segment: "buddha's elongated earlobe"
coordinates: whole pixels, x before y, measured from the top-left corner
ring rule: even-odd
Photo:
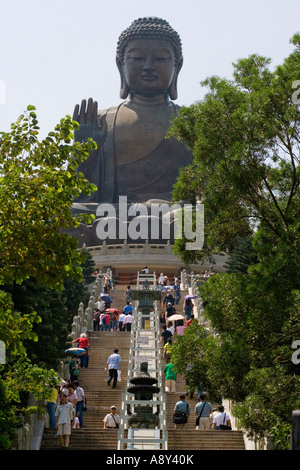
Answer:
[[[178,76],[183,64],[183,58],[181,58],[176,65],[176,69],[174,73],[174,76],[171,84],[169,88],[169,95],[171,100],[176,100],[178,96],[177,87]]]
[[[130,91],[126,81],[124,72],[121,59],[117,55],[116,60],[117,65],[120,75],[121,84],[120,89],[120,97],[121,99],[125,99],[128,97],[129,91]]]

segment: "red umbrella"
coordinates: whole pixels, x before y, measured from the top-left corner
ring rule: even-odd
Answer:
[[[105,312],[116,314],[120,314],[123,313],[119,310],[114,308],[109,308],[105,309]]]

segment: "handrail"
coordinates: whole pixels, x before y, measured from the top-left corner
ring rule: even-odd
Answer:
[[[128,366],[126,389],[131,385],[130,381],[139,371],[139,361],[148,362],[148,371],[151,376],[157,379],[157,385],[160,389],[159,393],[155,394],[151,400],[135,400],[134,395],[126,391],[122,396],[121,423],[118,432],[118,450],[122,450],[126,448],[134,449],[152,446],[151,448],[157,448],[167,450],[168,446],[168,434],[166,424],[166,404],[163,386],[160,341],[159,331],[160,326],[159,315],[159,311],[157,308],[157,301],[154,302],[154,311],[150,313],[150,329],[143,328],[143,324],[142,320],[145,318],[142,313],[138,311],[138,301],[134,301],[134,306],[133,321],[130,339]],[[144,429],[128,428],[128,414],[127,412],[128,404],[132,410],[135,406],[140,404],[151,406],[155,409],[159,406],[159,424],[156,429]],[[144,275],[137,277],[140,281],[145,279]],[[136,287],[141,287],[140,282]],[[148,340],[140,341],[145,338]],[[155,285],[151,287],[155,289]]]

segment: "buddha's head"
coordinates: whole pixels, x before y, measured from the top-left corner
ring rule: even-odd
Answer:
[[[181,41],[179,36],[166,21],[155,17],[149,17],[136,20],[120,35],[117,46],[116,62],[121,76],[121,84],[120,97],[126,99],[129,93],[135,94],[148,97],[152,97],[163,94],[167,94],[173,100],[177,99],[177,83],[178,75],[183,63]]]

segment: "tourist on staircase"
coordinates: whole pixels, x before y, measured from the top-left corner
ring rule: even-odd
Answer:
[[[180,287],[180,285],[179,280],[176,280],[174,286],[173,286],[175,297],[175,303],[177,306],[181,298]]]
[[[175,392],[176,390],[176,382],[177,376],[175,372],[174,373],[174,368],[173,364],[169,363],[164,367],[163,371],[166,375],[165,376],[165,390],[167,393],[170,392]]]
[[[169,302],[172,305],[176,304],[175,303],[175,299],[172,294],[170,290],[169,291],[168,289],[167,294],[165,298],[165,305],[169,306]]]
[[[73,355],[69,362],[69,367],[70,381],[73,382],[78,378],[79,374],[79,366],[78,357],[75,355]]]
[[[167,324],[167,330],[169,330],[174,337],[175,330],[172,322],[170,321],[168,321]]]
[[[113,384],[112,388],[116,388],[117,385],[118,371],[120,367],[119,365],[122,361],[121,357],[118,353],[119,351],[118,349],[114,349],[114,353],[110,355],[107,361],[107,362],[109,377],[107,381],[107,385],[110,386],[110,383],[113,379]]]
[[[188,403],[187,403],[185,399],[185,395],[180,395],[180,401],[176,402],[174,409],[174,412],[173,421],[175,424],[175,429],[183,429],[187,428],[189,416],[190,416],[190,407]],[[181,415],[181,419],[180,416],[176,417],[175,415]]]
[[[167,363],[169,363],[171,358],[172,344],[172,340],[173,339],[169,338],[164,346],[164,357]]]
[[[189,320],[191,317],[191,313],[192,315],[194,305],[191,299],[190,298],[186,298],[188,299],[185,299],[183,307],[185,313],[186,319],[187,320]]]
[[[99,331],[100,327],[100,315],[101,313],[99,308],[95,308],[94,312],[93,313],[93,331]]]
[[[61,392],[60,397],[60,403],[57,408],[55,413],[56,419],[56,427],[58,431],[57,434],[60,440],[61,446],[63,449],[68,448],[69,444],[69,440],[71,433],[71,425],[74,420],[75,422],[75,413],[72,404],[67,402],[67,398],[65,394]]]
[[[115,406],[111,406],[111,413],[110,413],[105,416],[103,420],[104,424],[104,429],[118,429],[121,421],[120,416],[116,414],[116,408]]]
[[[168,302],[167,305],[165,316],[167,322],[168,320],[168,318],[175,314],[176,314],[176,310],[174,306],[171,302]]]
[[[125,318],[123,324],[126,331],[131,331],[132,324],[133,320],[132,314],[129,310],[128,314],[125,315]]]
[[[104,312],[104,314],[102,318],[102,322],[104,326],[104,331],[111,331],[111,317],[109,313],[110,312]]]
[[[81,333],[80,337],[72,341],[72,343],[78,343],[78,347],[83,349],[87,352],[85,354],[80,357],[80,362],[81,368],[85,368],[88,367],[88,363],[89,345],[89,341],[87,336],[85,333]]]
[[[177,325],[175,329],[175,334],[181,336],[184,334],[185,327],[184,324],[183,320],[178,320]]]
[[[76,379],[73,383],[73,387],[74,387],[77,398],[76,409],[75,407],[76,415],[78,416],[80,428],[84,427],[83,426],[83,412],[84,408],[86,411],[86,398],[85,393],[83,388],[79,386],[79,383]]]
[[[166,328],[166,325],[164,325],[163,328],[163,330],[160,335],[161,339],[163,342],[163,346],[165,346],[166,342],[167,344],[168,339],[172,337],[173,336],[170,330]]]
[[[163,310],[160,314],[160,327],[162,330],[165,325],[166,327],[166,317],[165,317],[166,315],[164,311]]]
[[[230,416],[224,412],[224,407],[222,406],[218,406],[218,412],[215,416],[213,420],[213,429],[216,430],[231,430],[231,423]]]
[[[131,314],[133,311],[133,307],[130,301],[127,301],[126,304],[123,309],[124,314],[126,315],[130,312]]]
[[[124,297],[127,304],[131,302],[132,300],[131,289],[130,285],[129,285],[124,293]]]
[[[125,331],[124,326],[125,313],[123,311],[119,316],[118,320],[119,324],[119,331]]]
[[[205,394],[201,394],[199,398],[199,402],[195,407],[195,413],[197,417],[196,425],[197,425],[196,429],[201,430],[206,430],[210,429],[210,415],[212,411],[212,408],[210,403],[206,401],[206,397]]]
[[[67,402],[71,403],[75,411],[75,406],[77,403],[77,396],[75,392],[75,390],[73,384],[69,384],[68,386],[68,390],[69,392],[67,396]]]
[[[191,314],[191,316],[189,320],[187,320],[186,324],[187,328],[193,321],[194,319],[194,314]]]

